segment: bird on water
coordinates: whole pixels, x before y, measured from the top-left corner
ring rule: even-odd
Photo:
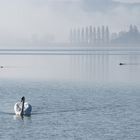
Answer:
[[[21,116],[25,115],[26,116],[30,116],[31,115],[32,107],[28,102],[25,102],[25,98],[24,95],[21,99],[21,101],[16,103],[14,106],[14,110],[16,115],[20,115]]]
[[[119,65],[127,65],[124,63],[119,63]]]

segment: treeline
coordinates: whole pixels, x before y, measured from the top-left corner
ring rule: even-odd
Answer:
[[[71,29],[70,34],[70,42],[74,44],[76,43],[77,44],[93,44],[108,43],[110,42],[110,34],[109,27],[107,26],[98,27],[88,26],[90,27],[77,28]]]
[[[129,30],[127,31],[122,31],[118,33],[113,33],[112,36],[111,42],[114,43],[130,44],[139,44],[140,42],[140,33],[137,26],[135,25],[130,25]]]
[[[102,45],[107,44],[140,44],[140,31],[139,31],[137,26],[135,25],[130,25],[128,31],[121,31],[117,33],[110,33],[109,27],[107,26],[96,27],[90,26],[81,28],[77,28],[71,29],[70,34],[70,42],[73,44],[85,45],[104,44]]]

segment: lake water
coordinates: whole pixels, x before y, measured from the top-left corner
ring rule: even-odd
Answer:
[[[140,140],[140,73],[139,75],[140,67],[139,61],[140,59],[140,55],[99,55],[75,55],[31,56],[0,56],[0,63],[5,67],[1,69],[0,76],[0,104],[1,102],[0,111],[0,139],[5,140],[16,140],[23,139],[32,140],[36,139],[45,140],[101,140]],[[24,117],[23,119],[15,116],[13,108],[15,103],[24,95],[27,101],[32,105],[33,109],[31,117]],[[121,66],[118,64],[122,62],[126,64]]]

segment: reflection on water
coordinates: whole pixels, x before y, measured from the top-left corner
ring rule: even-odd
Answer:
[[[139,78],[140,63],[139,65],[140,56],[136,55],[114,55],[87,55],[83,56],[73,56],[73,72],[74,78],[87,80],[92,81],[124,81],[124,82],[129,80],[130,81],[135,81],[140,80]],[[125,65],[118,65],[123,62],[125,63]]]
[[[55,139],[59,140],[74,139],[89,139],[93,140],[93,138],[103,140],[111,140],[115,139],[122,140],[140,140],[140,123],[139,119],[140,113],[140,96],[139,92],[140,90],[139,85],[123,84],[115,84],[113,82],[131,82],[139,83],[140,79],[139,70],[140,72],[140,67],[139,63],[140,57],[139,55],[110,55],[104,54],[96,55],[55,55],[51,56],[46,55],[22,56],[0,56],[0,65],[4,65],[4,68],[0,69],[0,102],[2,106],[0,106],[0,125],[1,123],[0,132],[0,139],[4,140],[19,139],[27,139],[31,140],[38,139]],[[14,116],[14,104],[24,95],[29,103],[31,103],[33,110],[31,117],[25,117],[23,118]],[[35,78],[34,80],[2,80],[5,78]],[[93,83],[88,85],[84,83],[79,83],[79,81],[102,82],[101,84]],[[73,83],[65,80],[78,81]],[[44,78],[40,82],[37,78]],[[118,65],[123,62],[126,65]],[[53,79],[62,80],[64,81],[57,81]],[[114,84],[109,83],[106,82],[111,82]]]
[[[0,76],[2,78],[33,78],[58,79],[63,80],[61,79],[84,81],[101,82],[111,82],[115,81],[120,82],[128,82],[128,81],[132,82],[132,81],[136,82],[140,80],[139,74],[140,66],[139,59],[140,61],[140,56],[138,55],[132,54],[122,55],[120,51],[120,55],[116,54],[117,55],[112,55],[100,51],[100,54],[88,54],[66,55],[26,55],[28,56],[20,55],[10,55],[0,56],[0,63],[1,67]],[[120,63],[124,63],[126,65],[119,65]]]
[[[90,56],[86,55],[85,56],[81,55],[83,56],[74,56],[73,58],[73,62],[74,60],[73,67],[71,68],[75,69],[72,71],[74,71],[73,75],[78,78],[82,80],[82,79],[91,81],[95,80],[99,80],[97,81],[103,80],[103,81],[108,79],[109,77],[109,56],[107,55],[88,55]]]
[[[29,122],[31,122],[31,116],[23,116],[15,115],[14,113],[13,118],[13,119],[17,121],[17,120],[20,121],[24,120],[25,122],[25,120]]]

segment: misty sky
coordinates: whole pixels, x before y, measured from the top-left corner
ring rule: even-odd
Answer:
[[[127,30],[130,24],[135,24],[140,28],[140,0],[81,0],[11,0],[0,0],[0,45],[13,45],[11,46],[17,45],[36,44],[36,43],[40,44],[45,44],[50,40],[59,41],[63,42],[68,40],[70,28],[87,26],[91,25],[96,26],[105,25],[109,25],[111,31]]]

